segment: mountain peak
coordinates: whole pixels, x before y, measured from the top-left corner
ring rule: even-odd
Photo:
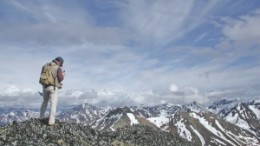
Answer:
[[[132,113],[132,112],[129,107],[125,107],[127,106],[119,108],[114,109],[109,112],[108,116],[113,116],[114,115],[121,114]]]
[[[236,103],[240,101],[240,99],[238,98],[230,100],[224,99],[223,99],[213,102],[213,105],[218,106],[232,103]]]
[[[207,110],[201,105],[197,102],[195,101],[191,102],[193,103],[187,104],[182,106],[182,110],[186,111],[187,112],[192,112],[190,111],[195,112],[207,112]]]

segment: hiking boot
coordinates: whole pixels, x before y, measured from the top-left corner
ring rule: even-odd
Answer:
[[[39,121],[45,125],[48,125],[48,119],[46,118],[40,118]]]

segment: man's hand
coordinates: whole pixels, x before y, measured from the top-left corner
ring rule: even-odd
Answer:
[[[63,78],[65,75],[65,70],[63,70],[63,74],[62,72]]]

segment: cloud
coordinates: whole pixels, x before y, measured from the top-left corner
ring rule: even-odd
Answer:
[[[209,1],[177,0],[160,0],[156,1],[140,0],[118,1],[55,1],[22,1],[15,0],[0,2],[0,16],[0,61],[1,65],[0,74],[1,81],[0,88],[5,90],[0,97],[9,96],[16,98],[20,95],[29,97],[28,102],[36,96],[38,90],[42,88],[38,83],[40,70],[43,64],[58,56],[62,56],[65,60],[64,68],[66,72],[63,89],[61,91],[60,105],[77,104],[84,102],[90,102],[94,104],[113,105],[124,105],[126,101],[130,104],[150,104],[170,102],[177,103],[182,103],[201,100],[206,102],[208,97],[213,97],[209,92],[216,91],[233,91],[221,95],[228,95],[233,96],[241,94],[240,90],[247,94],[247,97],[259,95],[259,81],[258,77],[259,71],[259,33],[258,29],[259,17],[259,10],[255,7],[256,1],[247,2],[247,7],[242,7],[244,2],[240,1],[234,2],[213,0]],[[7,90],[6,84],[16,85]],[[30,87],[32,93],[22,91]],[[109,93],[102,90],[108,88]],[[9,104],[3,101],[2,105]]]
[[[175,88],[175,90],[171,90],[171,89],[173,86],[172,85],[177,86],[174,84],[172,84],[170,87],[170,90],[166,92],[162,95],[165,98],[163,99],[169,103],[180,103],[185,104],[190,103],[194,101],[198,102],[199,103],[204,104],[208,102],[208,97],[200,93],[198,89],[195,88],[190,86],[184,87]]]
[[[1,90],[0,89],[0,94],[4,96],[17,96],[21,94],[33,94],[33,90],[29,88],[24,89],[20,89],[14,85],[8,85],[8,86]]]
[[[6,45],[7,44],[14,43],[11,45],[18,45],[16,46],[22,45],[22,47],[35,47],[34,50],[41,51],[40,48],[49,46],[52,48],[57,48],[57,46],[64,48],[70,48],[70,46],[80,45],[88,43],[93,44],[97,44],[101,45],[102,44],[106,45],[124,42],[124,37],[121,31],[115,28],[100,28],[86,25],[82,24],[22,24],[18,26],[14,25],[8,26],[1,26],[1,33],[0,37],[1,41]]]
[[[71,1],[67,1],[63,3],[61,3],[57,1],[47,1],[43,2],[39,1],[20,1],[14,0],[6,2],[5,3],[5,7],[10,8],[8,9],[4,9],[3,12],[8,15],[10,20],[7,20],[7,22],[11,20],[14,22],[24,22],[39,23],[55,23],[62,24],[67,23],[65,24],[86,23],[84,22],[92,23],[92,20],[93,21],[91,17],[84,8],[80,6],[81,5],[76,2]],[[20,12],[22,15],[22,17],[17,17]],[[13,13],[8,12],[12,8],[13,12]],[[18,18],[13,20],[12,19],[12,18]]]
[[[237,19],[226,17],[221,20],[224,22],[224,26],[222,28],[223,35],[224,35],[226,40],[230,42],[231,44],[246,46],[251,47],[249,46],[259,45],[260,33],[259,27],[258,25],[260,22],[260,14],[259,10],[255,10],[257,11],[251,14],[241,16]]]
[[[0,35],[1,43],[7,45],[27,47],[28,48],[34,47],[34,50],[41,51],[43,46],[48,47],[55,47],[60,46],[68,48],[71,46],[80,45],[87,43],[94,44],[116,44],[124,42],[124,31],[114,27],[100,27],[95,24],[95,19],[89,13],[86,9],[76,2],[68,1],[63,4],[56,1],[47,1],[43,3],[39,1],[32,2],[28,1],[11,1],[6,4],[7,8],[8,7],[15,10],[13,14],[8,11],[4,11],[4,14],[8,16],[6,22],[0,24],[0,29],[2,33]],[[21,13],[22,17],[18,17],[16,16]]]
[[[208,17],[213,9],[217,4],[218,1],[210,1],[201,5],[199,5],[192,0],[185,1],[177,0],[173,1],[169,0],[152,1],[138,0],[134,0],[132,1],[127,1],[122,7],[124,10],[121,16],[124,21],[125,26],[130,29],[135,41],[139,42],[143,41],[143,43],[148,42],[153,42],[153,44],[166,44],[172,41],[176,41],[195,28],[201,24],[209,20]]]
[[[170,91],[174,92],[178,91],[178,86],[174,85],[176,84],[171,84],[170,89]]]
[[[0,106],[11,107],[28,107],[28,108],[37,106],[37,105],[39,106],[41,98],[40,97],[36,91],[35,93],[32,89],[26,88],[22,89],[17,87],[18,86],[12,85],[7,85],[6,87],[0,90],[0,97],[1,101],[0,102]]]

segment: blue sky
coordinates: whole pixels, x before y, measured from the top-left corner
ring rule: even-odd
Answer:
[[[39,107],[42,99],[37,92],[42,89],[38,82],[40,71],[43,64],[58,56],[62,56],[65,61],[64,68],[66,75],[63,88],[60,92],[59,105],[76,105],[86,102],[97,105],[112,105],[116,106],[129,105],[151,105],[167,103],[188,103],[195,101],[206,104],[218,99],[227,98],[256,99],[260,98],[260,81],[259,77],[260,71],[260,0],[252,0],[146,0],[48,0],[44,1],[36,0],[0,0],[0,80],[0,106]]]

